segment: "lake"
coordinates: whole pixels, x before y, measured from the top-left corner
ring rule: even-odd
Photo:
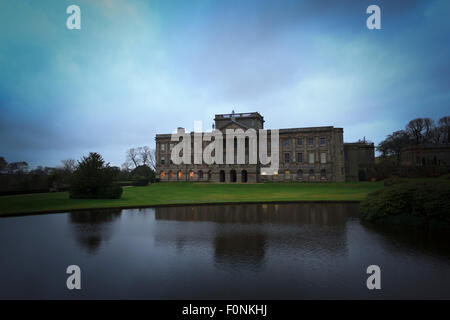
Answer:
[[[376,299],[450,298],[450,235],[444,232],[431,232],[425,229],[410,229],[362,224],[358,217],[358,203],[306,203],[302,204],[258,204],[217,206],[213,205],[79,212],[0,218],[0,298],[77,299],[119,298],[148,299]],[[78,265],[81,269],[81,290],[68,290],[66,286],[67,275],[66,270],[69,265]],[[368,276],[366,270],[369,265],[378,265],[381,269],[381,290],[368,290],[366,284]]]

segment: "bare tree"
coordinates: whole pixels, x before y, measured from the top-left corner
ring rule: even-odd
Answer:
[[[61,160],[63,167],[63,169],[71,173],[72,173],[76,170],[77,166],[77,164],[76,160],[72,159]]]
[[[425,121],[423,118],[419,118],[412,120],[407,124],[406,129],[407,133],[415,140],[416,144],[420,144],[422,142],[423,138],[423,132],[426,126]]]
[[[132,163],[136,169],[140,164],[141,162],[139,150],[139,148],[130,148],[126,153],[127,161]]]
[[[442,139],[444,143],[450,143],[450,116],[445,116],[441,118],[438,123],[439,128],[441,128],[443,136]]]
[[[143,165],[145,165],[153,169],[154,171],[155,167],[155,150],[154,150],[147,146],[143,146],[138,148],[141,160]]]

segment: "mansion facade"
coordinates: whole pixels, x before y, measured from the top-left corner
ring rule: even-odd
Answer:
[[[171,141],[171,134],[156,134],[156,172],[161,182],[189,181],[235,183],[251,183],[271,181],[324,181],[339,182],[365,180],[370,177],[374,162],[374,147],[373,143],[360,142],[348,144],[343,142],[343,129],[331,126],[302,128],[279,129],[279,170],[272,175],[267,175],[261,170],[264,166],[259,163],[253,164],[248,163],[248,143],[245,144],[246,160],[244,164],[184,164],[176,165],[171,160],[171,150],[177,142]],[[264,128],[264,117],[257,112],[245,113],[234,113],[228,114],[221,114],[215,115],[213,129],[220,130],[224,135],[226,129],[239,129],[246,130],[251,128],[256,130]],[[210,142],[202,141],[204,149]],[[267,144],[270,152],[270,137]]]

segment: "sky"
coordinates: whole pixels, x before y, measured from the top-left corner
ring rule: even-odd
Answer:
[[[153,147],[156,133],[170,133],[180,126],[192,131],[196,120],[203,121],[204,130],[210,130],[215,114],[258,111],[264,116],[266,129],[320,126],[344,127],[344,141],[350,142],[365,138],[377,144],[392,132],[403,128],[409,120],[419,117],[429,117],[436,120],[450,113],[450,0],[405,1],[357,0],[270,0],[169,0],[147,1],[128,0],[64,1],[0,0],[0,153],[8,162],[26,161],[32,166],[56,166],[64,159],[78,159],[92,151],[101,153],[106,161],[119,166],[124,162],[126,149],[146,145]],[[370,30],[366,27],[367,7],[373,3],[381,7],[381,30]],[[68,30],[66,8],[74,3],[81,8],[81,30]]]

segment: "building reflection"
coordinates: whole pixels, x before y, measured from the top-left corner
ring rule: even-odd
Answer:
[[[113,231],[113,224],[121,215],[122,209],[109,209],[107,210],[95,210],[85,211],[69,212],[68,219],[77,242],[82,248],[86,249],[89,254],[95,254],[98,250],[103,242],[109,240]]]
[[[309,253],[317,253],[323,251],[328,255],[341,255],[346,252],[346,223],[348,217],[356,216],[358,211],[358,204],[350,203],[292,203],[288,204],[265,204],[215,205],[155,208],[155,220],[161,221],[187,222],[174,233],[168,226],[155,229],[155,242],[182,242],[184,246],[213,246],[215,263],[220,266],[233,266],[237,264],[253,268],[259,268],[263,266],[267,250],[289,250],[296,249],[299,253],[304,252],[306,257]],[[210,222],[194,224],[189,222]]]

